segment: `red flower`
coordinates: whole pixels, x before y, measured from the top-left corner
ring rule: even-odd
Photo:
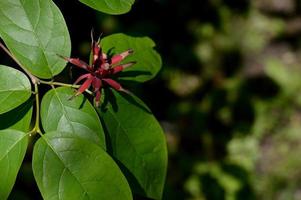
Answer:
[[[128,90],[124,89],[119,83],[111,78],[111,76],[117,73],[122,71],[126,68],[132,66],[136,62],[132,62],[125,64],[118,64],[128,56],[133,53],[132,48],[120,54],[115,55],[110,58],[108,58],[106,54],[102,52],[102,48],[100,46],[100,42],[95,42],[92,37],[92,46],[91,44],[93,58],[92,59],[92,64],[90,65],[83,61],[77,58],[72,58],[62,57],[67,61],[78,67],[83,69],[87,71],[88,73],[82,75],[73,83],[76,84],[84,80],[83,84],[80,87],[75,95],[76,96],[84,92],[84,91],[92,86],[93,90],[95,94],[95,102],[96,106],[99,106],[101,95],[101,90],[104,84],[106,84],[118,91],[120,91],[128,93]]]

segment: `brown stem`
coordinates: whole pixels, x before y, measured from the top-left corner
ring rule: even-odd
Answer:
[[[39,79],[30,73],[16,58],[0,41],[0,47],[15,61],[26,74],[30,77],[31,81],[33,84],[37,84],[39,81]]]

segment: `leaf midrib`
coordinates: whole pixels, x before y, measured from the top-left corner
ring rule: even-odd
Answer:
[[[25,13],[27,18],[26,18],[29,22],[31,26],[31,30],[30,30],[33,34],[37,42],[38,42],[39,48],[41,48],[42,51],[41,51],[44,58],[47,64],[46,67],[50,73],[51,77],[53,77],[53,73],[49,65],[50,65],[49,61],[48,60],[46,54],[45,56],[46,48],[47,47],[44,47],[41,41],[40,40],[40,39],[36,33],[35,30],[37,27],[34,26],[31,21],[29,17],[26,9],[21,0],[19,0],[20,4],[23,6],[24,12]],[[39,4],[39,6],[38,6],[40,11],[39,14],[39,18],[40,20],[41,12],[40,0],[38,0]],[[39,20],[37,20],[37,22],[36,26],[38,26],[39,22]],[[49,5],[51,7],[52,0],[51,2],[50,0]],[[52,9],[50,7],[50,9],[52,13]],[[50,29],[52,32],[53,25],[52,28]]]
[[[29,94],[29,90],[26,90],[30,88],[27,88],[25,89],[12,89],[4,90],[0,90],[0,93],[11,92],[28,92]]]
[[[90,197],[86,189],[81,183],[79,180],[66,165],[62,158],[61,157],[55,150],[51,144],[49,142],[47,138],[46,139],[44,135],[42,135],[42,138],[50,148],[53,152],[58,158],[60,161],[64,166],[64,171],[66,168],[79,184],[82,189],[83,189],[84,193],[83,194],[83,198],[86,194],[89,198],[90,200]],[[73,139],[75,138],[71,138],[69,139]],[[66,138],[68,138],[67,136]]]
[[[10,147],[6,153],[1,157],[0,156],[0,161],[2,161],[14,147],[22,140],[28,135],[26,134],[24,134],[21,138],[14,143],[13,143],[12,147],[11,145]]]
[[[121,130],[127,138],[130,144],[133,148],[134,152],[136,153],[136,157],[141,159],[142,162],[145,162],[145,159],[144,158],[135,147],[131,141],[129,137],[126,133],[127,133],[126,128],[124,128],[120,122],[117,117],[111,109],[108,109],[109,112],[114,119],[118,124],[118,125],[121,129]],[[138,179],[138,180],[140,184],[145,185],[142,183],[145,183],[147,188],[149,187],[147,186],[149,182],[150,177],[148,175],[145,177],[145,181],[142,180],[142,182],[139,181],[141,179]],[[116,144],[115,145],[116,147]]]
[[[59,94],[55,88],[54,91],[56,97],[61,105],[63,113],[63,114],[67,119],[72,129],[72,132],[75,133],[75,130],[71,122],[72,120],[70,119],[64,104],[63,103],[60,98]]]
[[[46,49],[47,48],[43,46],[41,41],[39,37],[38,36],[35,31],[36,27],[32,24],[32,22],[28,16],[28,12],[23,3],[21,0],[19,0],[19,4],[16,6],[20,7],[18,6],[22,7],[17,9],[19,10],[20,9],[24,11],[24,13],[26,16],[26,21],[28,21],[30,25],[31,26],[29,30],[19,26],[2,12],[1,12],[5,18],[9,21],[15,26],[21,29],[28,31],[32,33],[35,39],[38,44],[38,46],[35,46],[41,50],[43,57],[47,64],[46,63],[46,68],[48,72],[49,74],[50,72],[51,77],[53,77],[53,73],[50,67],[50,64],[48,60],[46,54],[45,56]],[[27,46],[32,46],[24,43],[23,43],[23,44]],[[51,8],[51,3],[53,3],[54,2],[50,2],[50,6]],[[41,8],[39,5],[39,10],[41,10]],[[8,37],[12,37],[6,34],[4,35],[7,35]],[[39,24],[39,21],[37,21],[37,24]],[[13,5],[15,4],[11,3],[9,3]],[[51,13],[52,11],[52,10],[50,7]],[[42,13],[38,13],[40,14]],[[39,16],[40,19],[40,15]],[[52,30],[51,28],[50,30]]]
[[[133,148],[133,149],[136,154],[135,158],[136,156],[136,158],[140,158],[142,162],[145,162],[145,159],[144,158],[135,147],[131,141],[129,137],[126,133],[127,133],[126,129],[124,128],[115,115],[109,108],[108,110],[114,118],[116,122],[117,121],[119,125],[119,126],[124,134],[128,140],[130,144]],[[144,182],[148,183],[149,181],[148,182],[149,177],[147,175],[147,181]]]

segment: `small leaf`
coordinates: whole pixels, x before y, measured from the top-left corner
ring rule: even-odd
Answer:
[[[68,200],[71,199],[108,199],[125,200],[132,199],[131,191],[126,180],[118,167],[110,156],[100,147],[88,141],[73,137],[67,133],[62,134],[58,132],[54,132],[50,133],[46,133],[35,145],[33,155],[33,170],[35,178],[42,195],[45,200],[54,199]]]
[[[25,133],[19,131],[6,129],[8,130],[1,130],[0,133],[0,170],[1,174],[0,183],[0,199],[7,199],[12,189],[16,179],[18,172],[20,168],[25,155],[28,142],[28,138]]]
[[[29,81],[27,77],[21,72],[12,68],[6,66],[0,65],[0,114],[7,112],[15,108],[25,102],[31,95],[31,86]]]
[[[11,52],[24,66],[28,70],[33,74],[41,78],[50,78],[60,73],[64,69],[66,62],[56,55],[59,55],[69,56],[71,48],[69,34],[63,17],[60,11],[54,3],[50,0],[32,0],[28,1],[16,0],[8,0],[10,1],[0,0],[0,35]]]
[[[41,118],[43,127],[46,132],[56,131],[69,132],[73,133],[79,137],[87,139],[101,146],[105,149],[105,138],[102,126],[98,116],[94,108],[86,98],[82,94],[74,98],[70,99],[74,94],[73,90],[69,88],[62,87],[60,88],[52,89],[44,95],[41,105]]]
[[[12,129],[27,132],[29,131],[31,121],[32,117],[33,102],[32,99],[29,99],[29,100],[16,108],[10,111],[0,115],[0,130],[7,129]]]
[[[155,44],[150,38],[146,37],[134,37],[128,36],[124,34],[118,33],[120,34],[114,34],[106,37],[101,40],[101,44],[105,52],[109,52],[111,54],[118,54],[129,49],[133,49],[134,53],[126,58],[122,63],[127,63],[133,61],[138,62],[131,67],[127,68],[124,72],[120,73],[121,79],[140,82],[144,82],[153,78],[154,78],[161,68],[162,63],[160,55],[154,50]]]
[[[105,13],[110,14],[123,14],[129,12],[135,0],[80,0],[80,1],[88,6],[92,7],[92,8]]]
[[[148,108],[137,97],[112,91],[113,95],[107,96],[104,98],[109,98],[110,104],[103,104],[103,107],[99,109],[102,120],[103,118],[105,130],[107,130],[109,143],[108,145],[111,149],[113,157],[121,163],[121,168],[124,172],[131,186],[135,192],[146,196],[150,198],[161,199],[165,180],[167,164],[167,151],[165,138],[162,130],[159,124],[155,118],[150,112]]]

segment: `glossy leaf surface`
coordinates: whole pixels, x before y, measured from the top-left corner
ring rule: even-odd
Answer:
[[[15,69],[6,66],[0,65],[0,114],[7,112],[15,108],[26,101],[30,96],[31,94],[31,85],[27,77],[21,72]]]
[[[105,102],[100,110],[100,115],[104,121],[104,125],[108,133],[110,144],[107,145],[111,147],[112,154],[120,163],[121,168],[126,175],[130,184],[136,193],[139,193],[148,197],[156,199],[161,199],[165,180],[167,164],[167,151],[165,138],[162,130],[158,122],[141,100],[140,101],[137,97],[112,91],[114,94],[105,97],[109,102],[107,105]]]
[[[41,78],[50,78],[59,73],[64,69],[66,62],[57,55],[69,56],[71,48],[69,34],[63,17],[57,6],[50,0],[24,0],[0,0],[0,35],[11,52],[22,64],[27,69],[33,74]]]
[[[29,130],[32,117],[33,105],[33,101],[30,99],[24,103],[16,108],[10,111],[0,115],[0,130],[7,129],[13,129],[21,131],[28,132]]]
[[[55,199],[67,200],[72,199],[105,199],[128,200],[132,199],[130,188],[125,178],[118,167],[110,156],[100,147],[86,140],[75,138],[67,133],[51,132],[53,133],[47,133],[35,144],[33,156],[33,170],[35,178],[44,200]]]
[[[109,14],[123,14],[128,12],[131,8],[135,0],[81,0],[79,1],[99,11]]]
[[[28,138],[25,133],[19,131],[6,129],[8,130],[1,130],[0,133],[0,169],[1,173],[0,182],[0,199],[7,199],[12,189],[16,179],[18,172],[20,168],[25,155],[28,142]]]
[[[82,95],[70,99],[75,93],[75,91],[69,88],[60,87],[60,88],[53,89],[46,93],[42,100],[41,107],[41,118],[43,127],[46,132],[56,131],[67,132],[73,133],[79,137],[87,139],[105,148],[105,138],[101,123],[97,114],[94,108],[88,100]]]
[[[132,37],[124,34],[118,33],[120,34],[114,34],[106,37],[101,40],[101,44],[105,52],[112,56],[113,55],[121,53],[129,49],[133,49],[134,53],[126,58],[122,63],[127,63],[131,61],[138,62],[134,65],[126,69],[121,73],[117,75],[120,79],[140,82],[144,82],[151,79],[155,77],[161,68],[162,63],[160,55],[154,50],[155,44],[150,38],[146,37]]]

